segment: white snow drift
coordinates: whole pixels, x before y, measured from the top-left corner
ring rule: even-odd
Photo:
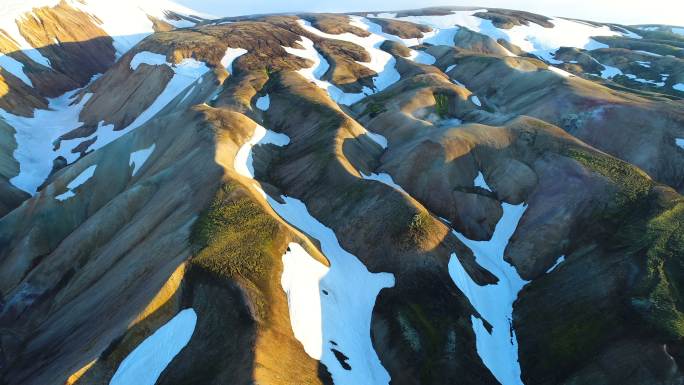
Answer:
[[[242,145],[238,151],[234,160],[234,168],[238,173],[251,179],[254,179],[253,155],[252,152],[253,147],[257,145],[272,144],[279,146],[284,146],[288,144],[290,139],[287,135],[281,133],[277,133],[270,130],[266,130],[263,126],[257,124],[253,134],[249,141]]]
[[[452,232],[472,250],[478,264],[496,276],[499,280],[496,284],[480,286],[471,278],[460,263],[456,255],[452,254],[448,267],[451,276],[455,283],[482,317],[492,326],[492,332],[487,332],[482,319],[473,316],[471,320],[476,337],[476,349],[483,362],[490,370],[496,379],[504,385],[522,385],[520,368],[518,360],[518,349],[516,337],[512,327],[513,303],[517,297],[518,293],[527,282],[520,278],[515,269],[503,259],[503,253],[520,220],[526,209],[525,204],[513,205],[503,203],[503,215],[496,227],[492,238],[488,241],[472,241],[456,231]]]
[[[150,147],[136,151],[131,153],[129,159],[129,165],[133,167],[132,176],[135,176],[136,174],[142,167],[149,157],[153,152],[155,148],[155,144],[152,144]]]
[[[321,250],[330,262],[329,270],[314,260],[301,248],[290,246],[290,251],[283,256],[284,270],[281,283],[287,295],[294,335],[304,345],[306,353],[325,364],[336,385],[389,384],[390,376],[380,362],[373,347],[370,335],[372,310],[380,290],[394,286],[394,277],[387,273],[370,273],[359,259],[342,248],[334,232],[310,215],[304,203],[291,197],[281,197],[285,203],[280,203],[266,195],[268,202],[277,214],[290,224],[320,242]],[[352,368],[346,371],[335,356],[333,348],[348,358],[344,362]]]
[[[173,318],[148,337],[129,354],[121,363],[108,385],[154,385],[162,372],[172,360],[189,342],[196,326],[197,316],[192,307],[181,311]]]
[[[93,176],[96,169],[97,165],[91,165],[83,171],[70,182],[67,185],[67,191],[63,193],[56,196],[54,198],[60,201],[64,201],[76,195],[73,190],[83,184],[87,181]]]
[[[387,273],[371,274],[362,262],[341,247],[334,232],[310,215],[304,203],[291,197],[281,197],[284,203],[280,203],[255,186],[273,209],[281,218],[304,233],[320,242],[321,251],[331,263],[329,269],[316,261],[298,244],[292,242],[283,257],[284,268],[281,283],[287,295],[291,321],[295,337],[302,343],[307,354],[325,364],[336,385],[389,384],[390,376],[381,364],[373,347],[370,335],[371,317],[376,298],[380,290],[394,285],[394,277]],[[282,146],[289,144],[289,139],[285,134],[272,133],[272,139],[266,139],[270,132],[258,125],[251,139],[240,148],[234,160],[234,166],[237,172],[254,180],[254,172],[252,164],[252,150],[255,145],[267,142]],[[336,357],[333,348],[348,358],[341,363]],[[344,369],[343,364],[351,366],[350,370]]]

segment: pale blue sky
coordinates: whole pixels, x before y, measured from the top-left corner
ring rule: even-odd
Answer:
[[[202,12],[216,15],[229,16],[264,13],[307,11],[316,12],[325,11],[332,12],[411,9],[435,5],[489,6],[532,11],[549,16],[561,16],[627,24],[652,23],[674,24],[684,26],[684,0],[507,0],[476,0],[472,1],[450,0],[306,0],[198,0],[175,0],[179,3]]]

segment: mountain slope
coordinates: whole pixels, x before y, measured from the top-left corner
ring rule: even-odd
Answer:
[[[514,10],[444,7],[388,13],[266,15],[206,20],[170,3],[123,3],[117,14],[132,12],[140,23],[119,23],[102,3],[61,2],[34,9],[5,33],[0,68],[0,236],[0,379],[6,384],[225,384],[475,384],[682,383],[684,306],[680,294],[683,271],[684,89],[683,38],[671,27],[636,27],[554,18]]]

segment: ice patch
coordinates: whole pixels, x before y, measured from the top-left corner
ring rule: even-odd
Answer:
[[[155,148],[155,144],[153,144],[149,147],[141,150],[135,151],[130,154],[129,161],[129,166],[133,166],[132,176],[135,176],[138,171],[142,167],[149,157],[153,152]]]
[[[263,126],[257,124],[257,125],[251,138],[244,144],[239,149],[234,160],[234,168],[238,173],[251,179],[254,179],[254,173],[252,149],[254,146],[268,144],[272,144],[278,146],[284,146],[288,144],[290,139],[287,135],[280,133],[276,133],[270,130],[266,130]]]
[[[526,209],[525,204],[513,205],[502,203],[503,215],[496,227],[492,238],[488,241],[472,241],[454,230],[453,233],[473,251],[477,263],[500,279],[496,284],[481,286],[472,280],[459,261],[455,254],[452,254],[448,267],[452,279],[477,311],[492,327],[491,333],[487,331],[482,320],[474,316],[471,319],[473,329],[476,335],[476,349],[483,362],[502,385],[522,385],[520,367],[518,359],[518,345],[512,325],[513,304],[519,292],[528,282],[521,279],[514,267],[505,261],[503,257],[504,251],[520,220]]]
[[[264,111],[268,110],[270,106],[270,97],[268,94],[258,98],[256,102],[256,107],[261,110]]]
[[[172,360],[188,343],[193,335],[197,320],[197,315],[191,307],[183,310],[148,337],[129,354],[121,363],[111,379],[108,385],[154,385],[162,372]]]
[[[226,51],[222,59],[221,58],[221,63],[227,70],[233,76],[233,71],[232,64],[237,58],[247,53],[248,51],[242,48],[232,48],[228,47]]]
[[[67,184],[67,191],[54,197],[60,201],[64,201],[76,195],[73,190],[77,188],[87,181],[93,176],[96,169],[97,165],[91,165],[83,171],[75,178]]]

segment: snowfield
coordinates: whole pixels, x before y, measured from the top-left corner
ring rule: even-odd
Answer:
[[[370,333],[372,311],[380,289],[394,287],[394,276],[387,273],[370,273],[359,259],[342,248],[333,231],[311,216],[303,202],[290,197],[281,197],[285,203],[280,203],[266,195],[267,202],[281,218],[320,243],[322,252],[330,262],[329,270],[314,260],[303,249],[290,247],[290,251],[283,256],[284,270],[281,282],[287,295],[293,331],[296,337],[304,346],[306,351],[312,358],[319,359],[329,370],[336,385],[350,385],[367,384],[372,385],[389,384],[390,378],[377,356],[372,343]],[[340,363],[336,357],[333,348],[348,358]],[[320,311],[316,304],[316,300],[320,301]],[[349,366],[349,370],[344,368],[342,362]]]
[[[162,372],[175,356],[185,347],[192,337],[198,317],[192,307],[181,311],[173,318],[138,345],[121,363],[111,379],[108,385],[154,385]]]
[[[552,56],[560,47],[576,47],[590,50],[608,47],[590,38],[594,36],[610,36],[629,35],[628,30],[621,34],[605,26],[597,27],[575,21],[558,18],[551,18],[550,22],[554,24],[554,28],[545,28],[535,23],[530,23],[526,26],[522,25],[506,30],[495,27],[491,21],[479,18],[473,15],[478,12],[486,12],[486,8],[472,11],[454,11],[449,15],[429,16],[410,16],[397,18],[395,13],[382,13],[376,17],[393,18],[431,26],[434,31],[423,38],[423,42],[435,45],[442,45],[453,46],[455,36],[459,29],[463,27],[488,36],[495,40],[504,39],[526,51],[535,55],[549,62],[559,64]]]
[[[274,211],[285,221],[310,237],[319,241],[322,252],[330,262],[329,268],[316,261],[298,244],[290,243],[288,250],[283,256],[284,267],[280,282],[287,296],[292,327],[295,337],[302,343],[307,354],[325,364],[336,385],[386,385],[391,378],[380,362],[372,344],[370,333],[372,311],[378,294],[382,289],[394,286],[394,276],[387,273],[370,273],[359,259],[342,248],[334,232],[314,218],[308,211],[303,202],[287,196],[281,197],[284,203],[279,202],[269,196],[255,184],[255,188],[260,192]],[[252,148],[258,144],[271,143],[282,146],[290,142],[286,135],[269,131],[258,125],[251,139],[241,146],[234,160],[234,167],[239,174],[254,180]],[[346,356],[346,360],[338,361],[335,351]]]
[[[13,155],[18,162],[20,169],[19,174],[10,180],[13,185],[31,194],[35,193],[37,188],[48,176],[52,168],[52,160],[59,155],[63,156],[70,162],[75,161],[79,155],[72,153],[63,146],[57,152],[53,152],[53,142],[62,135],[82,125],[78,119],[80,113],[84,105],[92,95],[87,95],[78,103],[72,105],[72,98],[79,91],[73,91],[56,98],[49,100],[49,109],[45,110],[39,109],[34,110],[34,117],[17,116],[0,109],[0,117],[16,130],[15,137],[17,147]]]
[[[88,137],[69,140],[59,140],[59,137],[82,125],[78,118],[82,109],[92,95],[87,93],[78,103],[72,103],[80,90],[71,91],[59,97],[49,100],[49,110],[35,109],[33,117],[16,116],[0,109],[0,117],[5,119],[16,131],[15,138],[18,146],[13,155],[20,165],[20,173],[10,180],[13,185],[33,195],[37,188],[47,177],[52,167],[52,160],[58,156],[63,156],[70,163],[76,161],[79,155],[70,151],[82,142],[95,139],[89,148],[93,150],[100,148],[146,123],[177,97],[196,82],[201,82],[201,77],[210,70],[204,63],[191,59],[185,59],[175,65],[168,63],[163,55],[147,52],[140,52],[132,58],[131,69],[136,70],[141,64],[154,65],[167,65],[174,71],[174,75],[162,92],[148,108],[144,111],[128,126],[118,131],[113,131],[113,125],[105,125],[101,122],[96,131]],[[53,149],[55,143],[59,143],[59,149]]]
[[[448,267],[451,276],[456,285],[460,289],[480,315],[492,326],[491,334],[486,329],[482,319],[474,316],[471,319],[476,338],[476,348],[478,354],[497,380],[504,385],[522,385],[520,368],[518,360],[518,345],[512,325],[513,304],[519,292],[528,282],[520,278],[515,268],[503,259],[504,251],[520,220],[526,209],[525,204],[513,205],[502,203],[503,215],[496,227],[492,238],[488,241],[472,241],[456,231],[452,231],[461,241],[473,251],[477,263],[498,278],[498,284],[481,286],[474,282],[460,263],[456,255],[452,254]]]
[[[315,49],[313,41],[307,38],[302,36],[299,42],[305,48],[299,49],[288,47],[283,47],[288,53],[309,60],[314,64],[310,67],[301,69],[297,72],[305,78],[319,87],[327,91],[332,100],[339,104],[350,105],[362,99],[373,92],[366,87],[362,93],[346,93],[328,81],[321,80],[321,78],[328,70],[330,66],[326,59]]]

